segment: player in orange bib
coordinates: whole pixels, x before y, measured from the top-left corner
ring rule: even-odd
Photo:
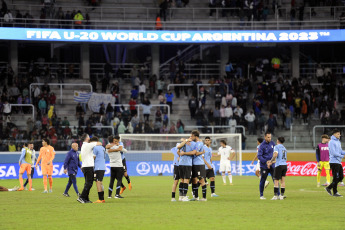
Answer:
[[[36,168],[39,163],[41,167],[43,177],[43,181],[44,189],[43,193],[48,193],[47,186],[47,174],[49,179],[50,188],[49,192],[52,192],[52,187],[53,181],[52,177],[53,171],[53,160],[55,156],[55,151],[53,147],[48,144],[50,144],[49,139],[43,137],[42,142],[43,147],[41,147],[37,161],[35,166]],[[42,162],[40,163],[40,162],[42,158]]]

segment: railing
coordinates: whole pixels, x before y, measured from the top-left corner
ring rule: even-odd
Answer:
[[[345,64],[345,63],[339,62],[327,63],[329,62],[315,63],[300,63],[300,76],[307,78],[307,77],[316,78],[316,69],[318,68],[318,64],[319,64],[323,67],[321,68],[329,67],[336,76],[341,77],[345,74],[345,68],[344,70]]]
[[[42,76],[45,74],[41,74],[47,70],[44,68],[48,67],[50,71],[49,75],[53,78],[57,79],[58,78],[57,74],[57,70],[61,67],[64,77],[65,78],[69,77],[70,78],[75,78],[75,77],[79,78],[80,72],[80,63],[74,63],[54,62],[33,62],[31,67],[30,65],[32,64],[29,62],[19,62],[18,65],[18,73],[26,75],[29,71],[30,67],[32,72],[33,71],[38,71],[38,76]]]
[[[115,135],[115,128],[112,126],[91,126],[91,128],[96,129],[101,129],[103,128],[108,129],[112,129],[112,135]],[[79,126],[78,128],[80,127],[85,129],[87,126]],[[73,128],[75,126],[68,126],[69,128]],[[62,126],[60,127],[64,128],[67,126]]]
[[[211,128],[212,132],[212,134],[216,133],[213,131],[216,129],[226,129],[235,128],[235,133],[237,128],[242,129],[242,132],[245,137],[245,127],[241,125],[238,125],[233,127],[228,125],[229,126],[185,126],[185,129],[204,129]]]
[[[317,125],[313,127],[313,147],[316,148],[316,138],[315,140],[316,134],[316,129],[319,128],[345,128],[345,125]]]
[[[164,30],[302,30],[325,29],[340,29],[340,24],[339,20],[323,20],[301,21],[294,21],[294,25],[289,21],[243,21],[236,19],[233,21],[213,21],[211,22],[207,20],[203,21],[191,21],[188,19],[181,21],[168,21],[162,22]],[[90,20],[85,24],[79,25],[75,25],[73,20],[45,19],[30,19],[30,22],[26,21],[20,22],[0,22],[0,27],[48,28],[77,29],[87,29],[110,30],[156,30],[155,22],[154,20],[148,21],[140,21],[136,18],[134,21],[112,20]]]
[[[82,84],[66,83],[47,83],[47,85],[52,86],[60,86],[60,104],[62,104],[62,94],[63,96],[62,90],[63,92],[62,86],[89,86],[90,88],[90,92],[93,92],[93,89],[91,84]],[[30,101],[32,101],[32,86],[36,85],[39,86],[46,85],[43,83],[33,83],[31,84],[30,85],[29,91],[30,93]]]
[[[200,90],[200,88],[198,87],[203,86],[220,86],[220,84],[197,84],[198,88],[197,86],[197,94],[198,92],[197,98],[199,98]],[[189,87],[194,85],[192,84],[169,84],[167,87],[168,92],[170,89],[170,87],[176,86]],[[226,93],[229,93],[228,85],[227,84],[223,84],[225,85],[227,90],[226,89]]]
[[[72,11],[72,9],[81,10],[85,18],[85,13],[89,13],[93,19],[102,20],[111,18],[114,19],[126,21],[131,20],[153,20],[154,18],[160,11],[159,7],[139,7],[111,7],[109,6],[87,7],[80,5],[65,5],[56,4],[52,6],[44,7],[41,5],[13,4],[8,4],[8,9],[27,11],[32,15],[39,17],[42,8],[45,8],[47,12],[47,18],[53,18],[57,13],[60,6],[64,12],[68,11]],[[208,22],[221,20],[238,18],[241,9],[239,8],[206,7],[206,4],[201,4],[201,7],[193,8],[192,7],[184,8],[172,7],[167,10],[166,17],[169,20],[186,20],[193,21],[203,19],[207,19]],[[304,7],[304,20],[313,20],[316,18],[323,18],[327,20],[331,19],[336,20],[345,8],[342,6],[324,6],[320,7]],[[267,16],[267,20],[287,20],[290,24],[291,18],[290,13],[291,7],[276,7],[273,13],[270,5],[269,8],[269,13]],[[244,8],[244,20],[248,20],[248,9]],[[213,12],[211,18],[209,18],[211,11]],[[262,16],[260,20],[264,20]],[[296,16],[299,14],[296,11]],[[314,11],[316,15],[314,17]],[[298,23],[295,20],[294,23]]]
[[[165,104],[149,104],[153,107],[166,107],[167,109],[167,114],[169,118],[168,124],[170,127],[171,122],[170,109],[169,105]],[[113,107],[128,107],[128,108],[132,105],[126,104],[112,104]],[[137,114],[140,119],[140,112],[141,104],[135,104],[137,105],[133,105],[137,108]]]
[[[32,120],[35,121],[35,109],[34,105],[30,104],[10,104],[10,107],[32,107]],[[12,111],[12,108],[11,109]]]
[[[212,77],[218,78],[219,77],[221,73],[220,68],[220,64],[218,63],[205,63],[201,64],[193,63],[185,63],[185,70],[184,72],[189,79],[208,79]],[[169,69],[170,63],[168,63],[164,65],[161,65],[160,70],[160,72],[167,74],[169,78],[170,73]],[[178,66],[178,63],[176,63],[176,66]]]

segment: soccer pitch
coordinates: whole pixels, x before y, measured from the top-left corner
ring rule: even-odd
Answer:
[[[265,191],[266,200],[259,200],[259,181],[257,177],[247,176],[233,178],[234,186],[223,185],[221,177],[216,176],[216,193],[220,196],[211,199],[209,185],[207,189],[207,202],[171,202],[171,195],[172,177],[154,176],[156,177],[131,177],[133,187],[132,191],[127,190],[123,193],[124,199],[107,199],[105,204],[81,204],[76,201],[77,197],[72,186],[69,192],[70,198],[62,196],[68,179],[54,179],[53,193],[42,194],[43,188],[42,179],[33,179],[33,186],[36,190],[31,192],[27,191],[15,192],[1,192],[0,199],[1,206],[0,225],[1,229],[154,229],[305,229],[344,229],[345,217],[344,198],[330,197],[322,187],[316,188],[316,177],[287,177],[286,200],[271,201],[273,194],[272,180]],[[19,184],[18,180],[1,180],[0,185],[8,188]],[[90,194],[90,200],[95,201],[98,199],[95,183]],[[77,178],[80,192],[83,186],[84,178]],[[109,176],[104,179],[105,189],[109,183]],[[345,195],[343,187],[339,187],[339,193]],[[191,197],[191,186],[187,194]],[[198,196],[202,196],[200,187]],[[123,179],[124,185],[128,184]],[[105,197],[108,195],[106,190]]]

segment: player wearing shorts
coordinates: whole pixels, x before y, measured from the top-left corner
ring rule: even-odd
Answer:
[[[217,197],[219,196],[215,194],[215,177],[214,170],[212,166],[212,162],[211,157],[212,159],[212,155],[211,140],[209,136],[205,137],[205,143],[204,148],[205,154],[204,152],[203,159],[205,164],[206,174],[206,178],[210,179],[210,185],[211,193],[211,197]]]
[[[226,184],[226,179],[225,172],[228,172],[228,176],[230,183],[230,185],[233,185],[232,181],[231,166],[231,160],[234,158],[235,154],[233,154],[231,158],[230,157],[231,153],[235,153],[234,152],[232,148],[230,146],[226,145],[226,141],[225,140],[221,140],[220,142],[221,146],[218,151],[218,155],[222,156],[221,157],[220,162],[220,168],[219,170],[222,174],[223,182],[225,186]]]
[[[106,167],[105,164],[105,150],[103,146],[96,146],[93,148],[94,160],[95,158],[94,167],[94,176],[96,183],[98,194],[98,200],[92,203],[105,203],[104,196],[104,191],[103,180],[105,172]],[[99,141],[98,137],[95,136],[91,138],[90,143],[97,142]]]
[[[287,153],[286,148],[282,145],[285,141],[285,137],[279,137],[276,144],[278,144],[274,146],[274,149],[273,156],[271,160],[267,161],[267,167],[270,168],[273,163],[275,163],[274,174],[273,172],[274,184],[274,197],[270,200],[282,200],[286,197],[284,196],[285,190],[285,180],[287,169]],[[281,186],[280,197],[279,195],[279,181],[281,182]]]
[[[323,169],[324,168],[325,168],[326,174],[326,180],[327,182],[322,186],[328,186],[330,183],[330,173],[329,154],[329,150],[328,143],[330,140],[329,136],[325,134],[321,136],[322,140],[320,144],[319,143],[316,149],[316,159],[318,163],[317,166],[318,166],[317,181],[317,187],[320,187],[321,173]]]
[[[172,197],[171,201],[174,202],[176,201],[175,196],[177,186],[179,179],[180,181],[179,164],[179,156],[177,146],[181,143],[177,143],[175,147],[171,149],[172,154],[173,152],[174,158],[173,162],[174,168],[173,176],[174,180],[172,187]],[[182,183],[180,183],[179,191],[179,195],[181,198],[182,190]]]
[[[124,175],[124,170],[121,152],[126,152],[126,149],[122,146],[124,145],[120,145],[120,137],[118,136],[112,137],[114,136],[109,136],[108,139],[109,143],[106,147],[108,152],[108,154],[110,161],[110,181],[108,191],[108,198],[112,198],[112,194],[115,178],[117,181],[116,190],[116,194],[114,198],[118,199],[125,198],[120,195],[120,191],[122,182],[122,179]]]
[[[32,191],[32,183],[31,172],[32,168],[31,168],[35,158],[35,153],[33,149],[33,143],[30,142],[28,145],[26,144],[25,143],[22,149],[22,153],[19,160],[19,167],[20,165],[19,175],[20,189],[19,187],[18,191],[22,191],[24,190],[23,179],[23,174],[26,170],[29,183],[29,191]]]
[[[191,137],[187,139],[182,139],[182,141],[177,147],[179,150],[180,159],[179,162],[179,170],[181,179],[183,180],[182,185],[182,199],[180,200],[184,201],[182,202],[189,201],[188,197],[186,196],[188,191],[188,184],[190,179],[192,175],[192,165],[193,155],[197,152],[196,148],[196,144],[192,139]]]
[[[197,151],[193,157],[192,164],[192,183],[193,193],[194,197],[190,200],[192,201],[199,200],[198,194],[198,188],[200,184],[202,186],[202,190],[203,198],[199,201],[207,201],[206,196],[207,191],[207,187],[205,183],[206,174],[205,165],[203,158],[203,155],[205,152],[203,148],[204,144],[203,143],[199,138],[200,134],[198,130],[194,130],[191,132],[191,136],[192,140],[196,143],[196,151]]]
[[[261,178],[260,164],[260,160],[258,160],[257,154],[258,154],[258,150],[260,145],[263,141],[263,138],[259,137],[258,139],[257,137],[257,153],[252,161],[251,164],[252,165],[255,163],[253,162],[257,160],[256,168],[255,173],[257,177],[259,177],[260,180]],[[269,185],[269,181],[267,179],[265,182],[265,188]]]
[[[48,176],[50,188],[49,192],[52,192],[53,181],[52,177],[53,171],[53,160],[55,157],[55,151],[53,147],[49,145],[50,143],[49,139],[43,137],[42,142],[42,146],[44,147],[41,147],[40,151],[35,167],[37,167],[37,164],[40,164],[42,172],[44,189],[43,193],[48,193],[47,186],[47,176]],[[43,161],[40,163],[41,159]]]

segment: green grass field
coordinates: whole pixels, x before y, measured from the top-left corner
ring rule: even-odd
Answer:
[[[267,200],[259,200],[258,189],[259,180],[255,176],[250,177],[234,177],[234,186],[224,186],[220,177],[216,177],[216,192],[220,197],[210,198],[210,191],[208,186],[207,202],[171,202],[171,193],[172,177],[131,177],[133,188],[132,192],[127,189],[123,194],[125,199],[107,199],[105,204],[81,204],[76,201],[77,197],[72,186],[69,192],[70,198],[62,196],[67,179],[54,179],[53,193],[42,194],[43,188],[42,179],[34,179],[33,184],[36,191],[8,192],[1,192],[0,199],[1,208],[0,223],[0,229],[131,229],[303,229],[345,229],[345,198],[337,198],[329,196],[322,187],[316,188],[316,177],[287,177],[286,200],[271,201],[273,194],[272,181],[264,193]],[[0,185],[10,187],[18,185],[18,180],[1,180]],[[95,183],[90,194],[91,201],[98,200]],[[78,188],[82,190],[84,178],[78,178]],[[339,193],[345,194],[344,187],[339,187]],[[106,177],[104,183],[107,187],[110,177]],[[188,192],[190,196],[191,187]]]

